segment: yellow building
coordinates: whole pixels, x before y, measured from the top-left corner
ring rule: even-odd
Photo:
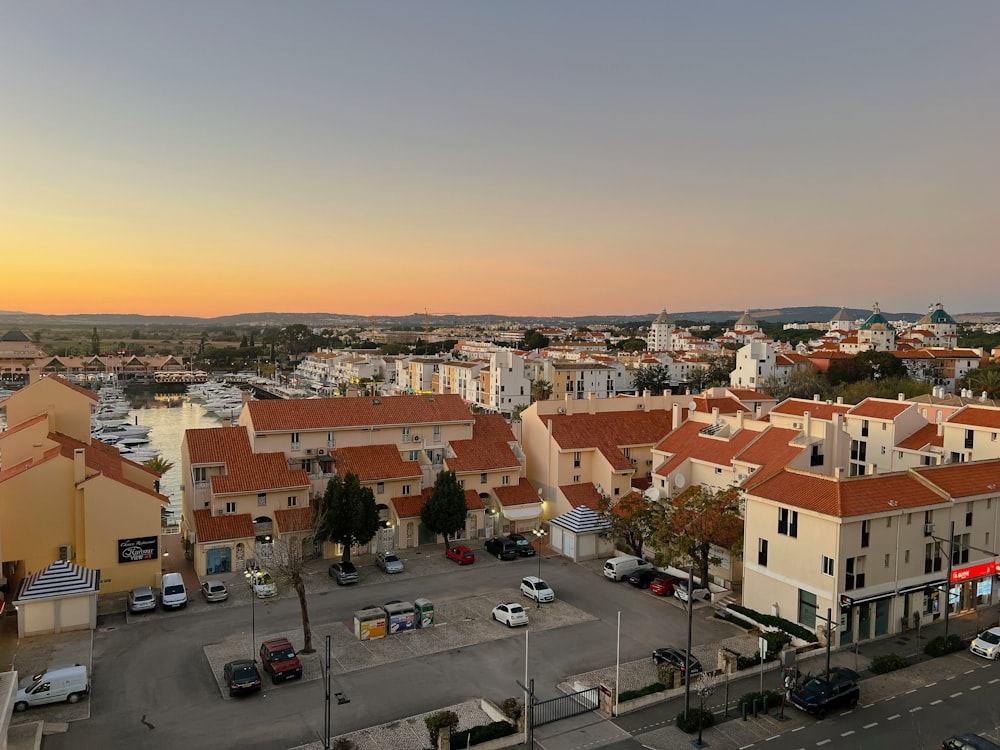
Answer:
[[[10,592],[15,592],[21,580],[61,559],[100,572],[101,593],[124,591],[140,585],[156,585],[161,568],[160,543],[161,509],[169,500],[153,488],[160,475],[145,466],[126,460],[116,448],[90,438],[91,410],[97,402],[96,394],[56,376],[41,379],[1,401],[9,428],[0,435],[0,559]]]

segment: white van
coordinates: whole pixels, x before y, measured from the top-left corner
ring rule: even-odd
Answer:
[[[181,573],[167,573],[162,576],[161,587],[161,599],[162,603],[165,608],[182,608],[186,606],[187,602],[187,594]]]
[[[49,667],[34,675],[23,678],[19,683],[19,689],[16,695],[14,707],[16,711],[24,711],[30,706],[59,702],[75,703],[90,692],[90,683],[86,665],[75,664]]]
[[[649,562],[641,558],[633,556],[619,556],[608,559],[605,563],[603,571],[605,576],[610,580],[619,581],[625,580],[630,575],[638,569],[644,566],[652,566]]]

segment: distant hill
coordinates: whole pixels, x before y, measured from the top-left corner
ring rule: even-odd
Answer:
[[[97,314],[49,315],[11,311],[0,311],[0,328],[27,328],[43,326],[201,326],[226,327],[306,325],[319,328],[368,327],[372,324],[368,316],[324,312],[304,313],[258,312],[208,318],[181,316],[151,316],[135,314]],[[598,315],[567,317],[559,316],[431,315],[431,326],[492,325],[505,324],[524,328],[555,327],[572,328],[576,326],[649,323],[658,315],[659,310],[642,315]],[[774,323],[823,322],[831,320],[841,307],[822,306],[749,310],[756,320]],[[667,310],[673,320],[697,323],[719,323],[734,321],[743,314],[742,310],[682,311]],[[398,316],[374,316],[376,326],[405,327],[422,329],[427,321],[423,313],[416,312],[410,315]],[[982,322],[1000,321],[1000,313],[952,314],[957,321]],[[918,321],[925,313],[894,312],[882,311],[889,320]],[[860,320],[871,315],[871,309],[849,309],[849,313]]]

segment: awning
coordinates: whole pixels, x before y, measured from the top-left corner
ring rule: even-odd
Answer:
[[[902,595],[929,588],[936,588],[942,586],[947,582],[946,579],[942,578],[913,585],[899,589],[898,593]]]
[[[850,606],[854,606],[895,596],[897,592],[893,590],[885,592],[852,599]]]
[[[501,512],[503,516],[512,521],[525,520],[542,517],[542,507],[539,502],[538,504],[525,505],[509,507],[502,507]]]

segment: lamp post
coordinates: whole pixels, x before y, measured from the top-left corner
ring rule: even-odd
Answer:
[[[255,660],[255,600],[256,596],[253,584],[260,575],[260,571],[255,569],[245,569],[244,574],[250,591],[251,607],[251,659]]]
[[[533,530],[533,534],[539,542],[537,553],[538,563],[538,578],[541,579],[540,572],[540,566],[542,554],[541,555],[542,540],[547,534],[547,532],[539,528]],[[536,608],[540,608],[540,604],[538,600],[538,596],[536,591],[535,601],[536,599]]]

